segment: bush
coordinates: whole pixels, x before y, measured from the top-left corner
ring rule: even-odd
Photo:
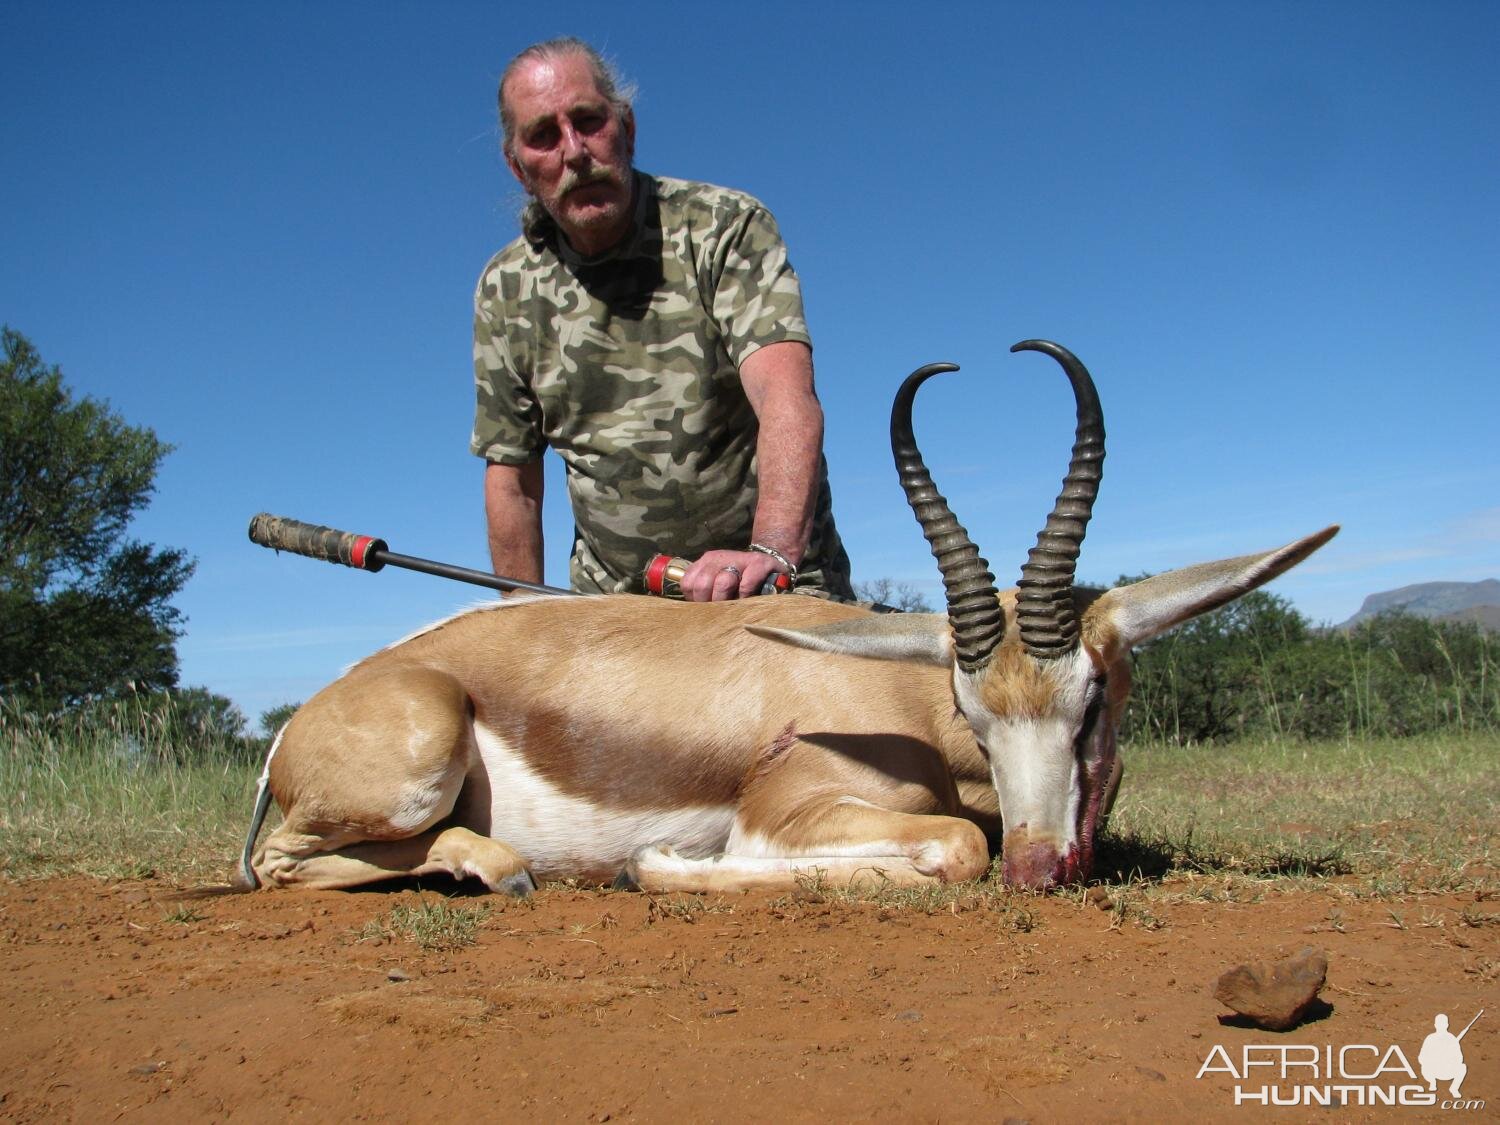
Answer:
[[[42,713],[0,696],[0,736],[17,745],[49,748],[48,753],[64,756],[112,757],[134,767],[258,761],[265,743],[246,735],[246,720],[230,700],[199,687],[175,692],[139,692],[120,698],[95,698],[65,709]]]
[[[1227,741],[1242,737],[1314,739],[1361,737],[1401,737],[1441,731],[1479,731],[1500,728],[1500,705],[1494,637],[1474,623],[1425,619],[1397,611],[1369,619],[1348,632],[1315,628],[1283,598],[1258,590],[1143,647],[1135,654],[1133,699],[1122,725],[1122,739],[1182,744]]]

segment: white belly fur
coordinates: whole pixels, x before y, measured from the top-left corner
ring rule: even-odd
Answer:
[[[534,876],[542,879],[619,872],[637,848],[666,843],[686,857],[703,858],[721,853],[732,829],[736,811],[732,805],[704,805],[670,809],[612,809],[563,792],[532,770],[518,753],[490,729],[475,724],[475,742],[491,787],[490,822],[486,834],[509,845],[526,858]]]

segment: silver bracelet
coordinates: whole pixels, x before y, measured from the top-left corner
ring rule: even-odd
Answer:
[[[798,568],[783,553],[776,549],[763,544],[753,542],[748,546],[748,550],[766,555],[783,568],[783,572],[795,583],[798,576]]]

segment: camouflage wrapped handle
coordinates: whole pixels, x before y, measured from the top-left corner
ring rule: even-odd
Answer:
[[[248,531],[249,538],[259,545],[376,573],[386,564],[382,555],[388,552],[388,546],[383,540],[261,512],[251,519]]]

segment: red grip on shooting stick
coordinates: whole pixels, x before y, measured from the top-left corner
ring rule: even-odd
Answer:
[[[249,538],[257,544],[277,550],[285,550],[305,556],[372,572],[379,571],[384,565],[384,560],[373,556],[376,552],[388,551],[388,545],[380,539],[264,513],[252,517],[248,530]]]
[[[662,553],[653,557],[648,563],[644,571],[644,582],[648,593],[655,596],[680,596],[680,590],[676,587],[686,567],[686,560],[675,558]]]
[[[690,564],[689,560],[663,555],[652,556],[644,570],[644,583],[648,594],[676,599],[682,598],[680,580]],[[784,593],[792,589],[793,585],[790,576],[774,571],[763,585],[759,593]]]

